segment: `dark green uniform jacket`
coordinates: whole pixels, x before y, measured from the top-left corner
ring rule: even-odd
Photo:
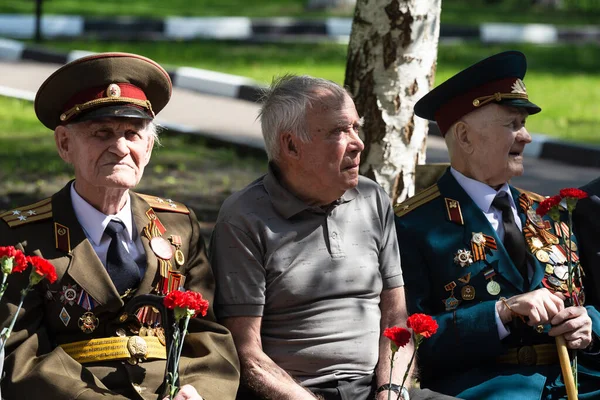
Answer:
[[[467,399],[557,399],[564,394],[564,387],[559,379],[560,368],[557,362],[547,365],[522,365],[500,362],[498,357],[507,354],[509,349],[518,349],[524,346],[554,343],[554,339],[523,324],[510,326],[511,335],[500,341],[495,315],[495,304],[501,296],[507,298],[545,286],[557,280],[548,276],[552,274],[552,261],[541,263],[536,254],[543,243],[546,255],[552,246],[545,242],[534,242],[538,247],[528,254],[528,262],[534,269],[531,283],[525,281],[513,263],[496,233],[483,213],[447,170],[435,185],[396,207],[396,223],[409,313],[424,313],[434,316],[440,326],[438,332],[430,338],[424,340],[419,350],[419,361],[422,386],[447,394]],[[580,399],[600,398],[600,370],[597,357],[579,351]],[[543,197],[530,193],[521,197],[521,191],[510,187],[525,233],[533,226],[524,207],[534,210]],[[587,310],[593,322],[593,331],[596,336],[600,335],[600,315],[594,305],[588,305]],[[538,224],[549,229],[533,229],[536,233],[527,239],[547,233],[554,234],[554,224],[537,220]],[[487,238],[483,247],[473,246],[473,242],[482,237]],[[455,259],[459,253],[463,253],[464,266]],[[478,248],[485,257],[477,259]],[[530,211],[530,218],[534,219],[535,212]],[[544,253],[538,256],[545,261]]]
[[[4,367],[6,375],[2,381],[2,394],[5,399],[158,399],[157,391],[163,380],[166,360],[158,359],[146,361],[133,365],[125,361],[115,360],[79,364],[58,345],[96,338],[115,337],[125,303],[120,297],[105,268],[97,256],[75,217],[70,196],[70,184],[48,200],[16,209],[20,213],[7,212],[0,224],[0,246],[12,245],[30,255],[37,255],[48,259],[56,268],[58,280],[50,285],[46,279],[40,283],[28,294],[6,348],[7,354]],[[192,384],[205,400],[222,400],[235,398],[239,380],[239,364],[230,332],[215,321],[212,305],[214,294],[214,280],[205,252],[205,247],[194,214],[183,205],[130,192],[133,219],[145,249],[147,261],[146,273],[133,297],[126,298],[125,302],[142,294],[152,293],[159,279],[159,262],[142,230],[150,221],[147,211],[152,209],[166,230],[162,236],[178,235],[182,238],[180,248],[185,258],[181,271],[186,277],[184,288],[200,292],[211,304],[208,314],[191,320],[180,363],[180,384]],[[6,327],[16,311],[21,289],[27,285],[28,271],[22,274],[14,273],[9,276],[9,285],[0,307],[0,322]],[[93,307],[90,311],[98,318],[97,327],[93,332],[84,333],[79,324],[79,319],[89,308],[89,297]],[[77,299],[65,295],[68,288],[75,289]]]

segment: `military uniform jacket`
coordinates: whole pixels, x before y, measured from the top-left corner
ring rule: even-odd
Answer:
[[[420,374],[422,386],[461,398],[472,399],[539,399],[550,376],[557,378],[561,371],[558,365],[542,366],[523,366],[496,363],[496,357],[506,353],[509,347],[554,342],[546,333],[536,334],[531,327],[523,338],[515,329],[505,340],[500,340],[495,315],[495,304],[502,296],[507,298],[542,287],[545,276],[545,266],[532,254],[528,254],[528,261],[534,270],[531,282],[525,282],[484,214],[447,170],[435,185],[396,207],[396,221],[409,313],[424,313],[434,316],[439,325],[439,331],[421,344],[419,351]],[[472,243],[476,233],[486,236],[489,248],[483,248],[486,258],[462,266],[455,258],[459,252],[469,251],[474,258]],[[584,385],[590,376],[598,377],[598,365],[591,369],[584,368],[585,358],[582,354],[579,358],[580,366],[579,374],[580,384]],[[520,198],[521,191],[510,187],[524,228],[527,217]],[[587,307],[596,336],[600,333],[600,316],[594,307]],[[488,285],[492,279],[499,285],[499,294],[488,293]],[[543,197],[529,193],[533,210]],[[591,387],[600,389],[600,381],[596,380]]]
[[[68,185],[48,200],[17,209],[24,220],[10,227],[6,220],[16,221],[11,212],[5,213],[5,221],[0,221],[0,246],[13,245],[28,255],[38,255],[50,261],[56,268],[58,279],[52,286],[45,279],[27,295],[13,332],[6,346],[5,376],[2,382],[2,394],[5,399],[78,399],[119,398],[156,399],[165,371],[165,360],[158,359],[131,365],[125,361],[116,360],[79,364],[57,345],[90,339],[114,336],[124,303],[75,217]],[[206,317],[195,318],[190,321],[180,364],[180,385],[192,384],[205,400],[235,399],[239,378],[239,364],[230,333],[215,321],[212,305],[214,294],[214,280],[205,252],[205,247],[194,214],[182,205],[130,192],[132,212],[136,228],[141,231],[149,222],[147,211],[152,208],[166,229],[164,236],[179,235],[182,243],[180,248],[186,258],[181,272],[186,276],[185,287],[201,293],[211,306]],[[1,304],[0,319],[2,326],[8,326],[19,302],[20,290],[26,287],[29,270],[21,274],[15,273],[9,276],[9,285]],[[78,325],[78,320],[87,310],[75,300],[70,302],[64,297],[67,288],[75,288],[78,294],[87,293],[93,300],[93,312],[100,322],[92,333],[84,333]],[[158,280],[158,261],[146,238],[140,235],[146,253],[147,263],[146,272],[134,296],[151,293]]]

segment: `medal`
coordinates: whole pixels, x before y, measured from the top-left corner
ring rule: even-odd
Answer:
[[[473,261],[470,250],[462,249],[456,253],[454,258],[454,262],[462,267],[466,267],[472,264],[474,262]]]
[[[470,285],[465,285],[461,290],[461,295],[463,299],[469,301],[469,300],[473,300],[475,297],[475,289],[474,287]]]
[[[550,264],[546,264],[545,269],[545,273],[549,275],[553,274],[554,270],[554,266]]]
[[[78,324],[79,328],[85,333],[91,333],[97,328],[99,321],[98,319],[92,312],[88,311],[83,314],[79,319]]]
[[[173,251],[172,247],[168,241],[158,235],[157,237],[153,237],[150,241],[150,246],[157,257],[158,257],[164,260],[170,260],[173,256]]]
[[[548,276],[547,279],[548,283],[553,286],[553,287],[558,289],[561,288],[562,283],[560,280],[553,276]]]
[[[537,228],[541,229],[545,229],[545,224],[543,218],[539,215],[538,215],[534,209],[530,208],[527,211],[527,217],[531,223],[533,223]]]
[[[185,263],[185,258],[183,253],[180,249],[182,242],[181,236],[177,235],[172,235],[168,238],[172,245],[176,247],[175,256],[175,260],[177,264],[177,265],[181,266]]]
[[[568,267],[564,266],[565,265],[555,266],[553,272],[554,276],[560,280],[564,281],[568,279]]]
[[[452,295],[450,297],[444,300],[442,300],[445,305],[445,310],[447,311],[451,311],[457,308],[459,304],[459,300],[457,299]]]
[[[494,268],[488,268],[488,269],[484,271],[484,275],[485,279],[489,281],[486,286],[486,290],[490,295],[494,296],[498,295],[501,291],[501,287],[499,283],[493,280],[493,278],[496,274],[496,272],[492,269]]]
[[[530,241],[533,248],[534,249],[540,249],[543,247],[543,243],[542,242],[538,237],[532,237]]]
[[[58,294],[60,294],[60,300],[63,305],[64,306],[68,304],[68,305],[72,306],[76,300],[79,294],[78,291],[77,285],[75,284],[73,285],[69,284],[67,285],[63,285],[62,287],[62,291]]]
[[[454,297],[454,288],[456,287],[456,283],[453,281],[444,286],[445,290],[451,292],[450,297],[442,301],[445,305],[445,307],[446,311],[450,311],[456,309],[459,304],[459,300]]]
[[[541,262],[543,263],[547,263],[550,261],[550,257],[546,251],[542,249],[538,250],[537,250],[535,254],[537,259]]]
[[[61,321],[65,326],[66,327],[67,327],[71,318],[66,309],[63,307],[59,315],[59,317]]]

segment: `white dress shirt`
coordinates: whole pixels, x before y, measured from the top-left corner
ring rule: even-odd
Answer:
[[[70,190],[72,205],[77,219],[82,227],[84,232],[102,263],[106,266],[107,251],[111,241],[110,237],[104,233],[105,228],[112,219],[119,220],[125,225],[126,230],[125,239],[122,243],[126,249],[132,256],[136,262],[145,261],[145,251],[133,220],[132,215],[130,198],[128,193],[124,207],[116,215],[106,215],[96,209],[80,196],[75,189],[75,185],[72,184]]]

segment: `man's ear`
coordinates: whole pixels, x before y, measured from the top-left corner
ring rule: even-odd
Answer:
[[[474,148],[472,138],[473,131],[467,122],[460,120],[455,124],[451,130],[450,134],[454,135],[455,142],[461,149],[463,153],[469,154],[473,154]]]
[[[281,154],[285,156],[290,158],[297,159],[300,157],[299,148],[298,144],[299,140],[296,136],[289,132],[285,132],[279,135],[280,141],[280,148]]]
[[[70,132],[64,125],[60,125],[55,128],[54,136],[56,145],[59,155],[65,162],[70,163],[69,150],[70,144]]]

